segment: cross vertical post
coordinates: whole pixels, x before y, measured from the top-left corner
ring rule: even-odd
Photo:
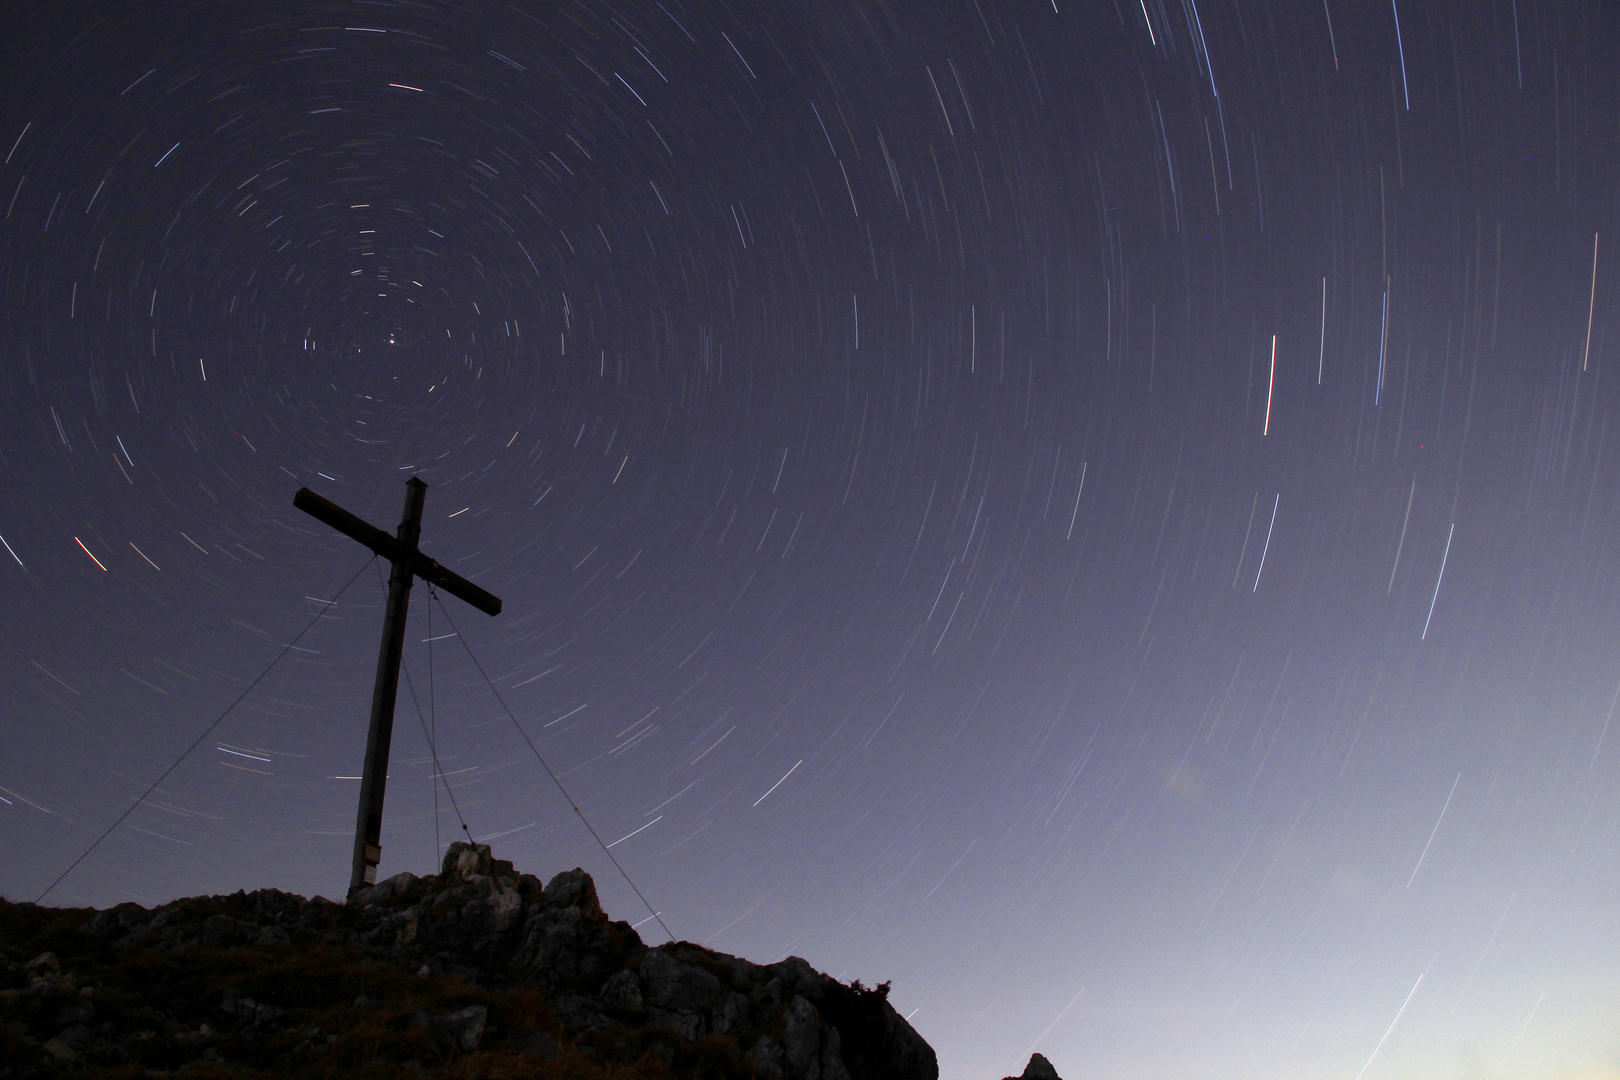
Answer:
[[[415,476],[409,480],[402,519],[393,537],[305,487],[295,494],[294,506],[357,540],[391,563],[381,647],[378,658],[352,856],[350,892],[374,883],[381,854],[380,841],[388,762],[410,592],[414,578],[419,576],[492,616],[503,610],[501,600],[422,554],[418,548],[427,484]]]
[[[415,575],[412,564],[419,540],[427,485],[415,476],[408,481],[403,514],[395,536],[402,550],[392,562],[367,737],[367,745],[359,799],[351,869],[350,891],[374,883],[381,853],[380,842],[383,808],[392,731],[410,593]]]

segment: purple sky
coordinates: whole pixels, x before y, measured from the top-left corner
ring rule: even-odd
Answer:
[[[388,794],[382,873],[427,872],[462,825],[529,873],[589,868],[616,918],[650,918],[543,770],[470,657],[674,934],[765,963],[793,953],[844,979],[893,980],[893,1002],[937,1049],[946,1080],[991,1080],[1041,1049],[1065,1078],[1580,1078],[1620,1076],[1620,617],[1616,303],[1620,264],[1620,9],[1603,3],[1131,0],[838,4],[107,3],[10,5],[1,49],[0,576],[11,598],[0,621],[0,894],[34,900],[206,731],[208,736],[46,898],[96,906],[266,886],[343,895],[381,611],[381,574],[362,547],[291,507],[303,484],[391,530],[411,474],[429,483],[423,549],[505,600],[498,619],[415,589]]]

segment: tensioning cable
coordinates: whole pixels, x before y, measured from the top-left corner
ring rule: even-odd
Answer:
[[[439,600],[439,608],[451,627],[453,634],[460,640],[470,659],[523,739],[582,823],[615,868],[672,941],[677,940],[662,919],[658,911],[650,904],[577,805],[523,728],[473,653],[464,636],[460,634],[447,609]],[[434,600],[438,601],[436,591],[429,589]]]
[[[227,716],[295,646],[297,642],[316,624],[368,567],[377,561],[374,556],[360,568],[338,592],[282,650],[215,719],[134,802],[119,815],[36,899],[35,904],[39,903],[133,812]]]
[[[435,839],[435,866],[442,857],[439,832],[438,784],[442,783],[463,831],[471,843],[470,831],[440,764],[436,750],[436,706],[434,702],[434,683],[432,649],[431,602],[427,605],[428,633],[428,664],[430,703],[430,710],[433,726],[430,732],[419,703],[410,674],[408,664],[402,658],[401,666],[419,723],[429,747],[433,766],[433,780]],[[386,588],[378,566],[379,584]]]
[[[438,827],[438,787],[441,782],[463,831],[471,842],[470,831],[439,760],[436,750],[436,709],[433,702],[433,678],[431,648],[429,644],[429,657],[430,712],[435,720],[431,734],[424,718],[407,665],[402,662],[402,668],[419,722],[429,746],[433,767],[433,775],[435,782],[432,786],[434,796],[436,864],[442,857]],[[429,632],[431,640],[431,620],[429,620]]]

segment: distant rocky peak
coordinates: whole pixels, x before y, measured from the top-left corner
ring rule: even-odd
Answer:
[[[1004,1080],[1061,1080],[1054,1067],[1046,1057],[1037,1052],[1032,1054],[1029,1061],[1020,1077],[1009,1077]]]

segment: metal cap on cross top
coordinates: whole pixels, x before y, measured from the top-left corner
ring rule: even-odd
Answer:
[[[385,786],[410,590],[417,576],[492,616],[501,613],[503,601],[418,551],[427,484],[416,476],[406,482],[407,492],[402,518],[394,536],[389,534],[305,487],[294,495],[294,506],[354,539],[392,563],[359,798],[351,871],[350,892],[375,882],[381,852],[380,839]]]

